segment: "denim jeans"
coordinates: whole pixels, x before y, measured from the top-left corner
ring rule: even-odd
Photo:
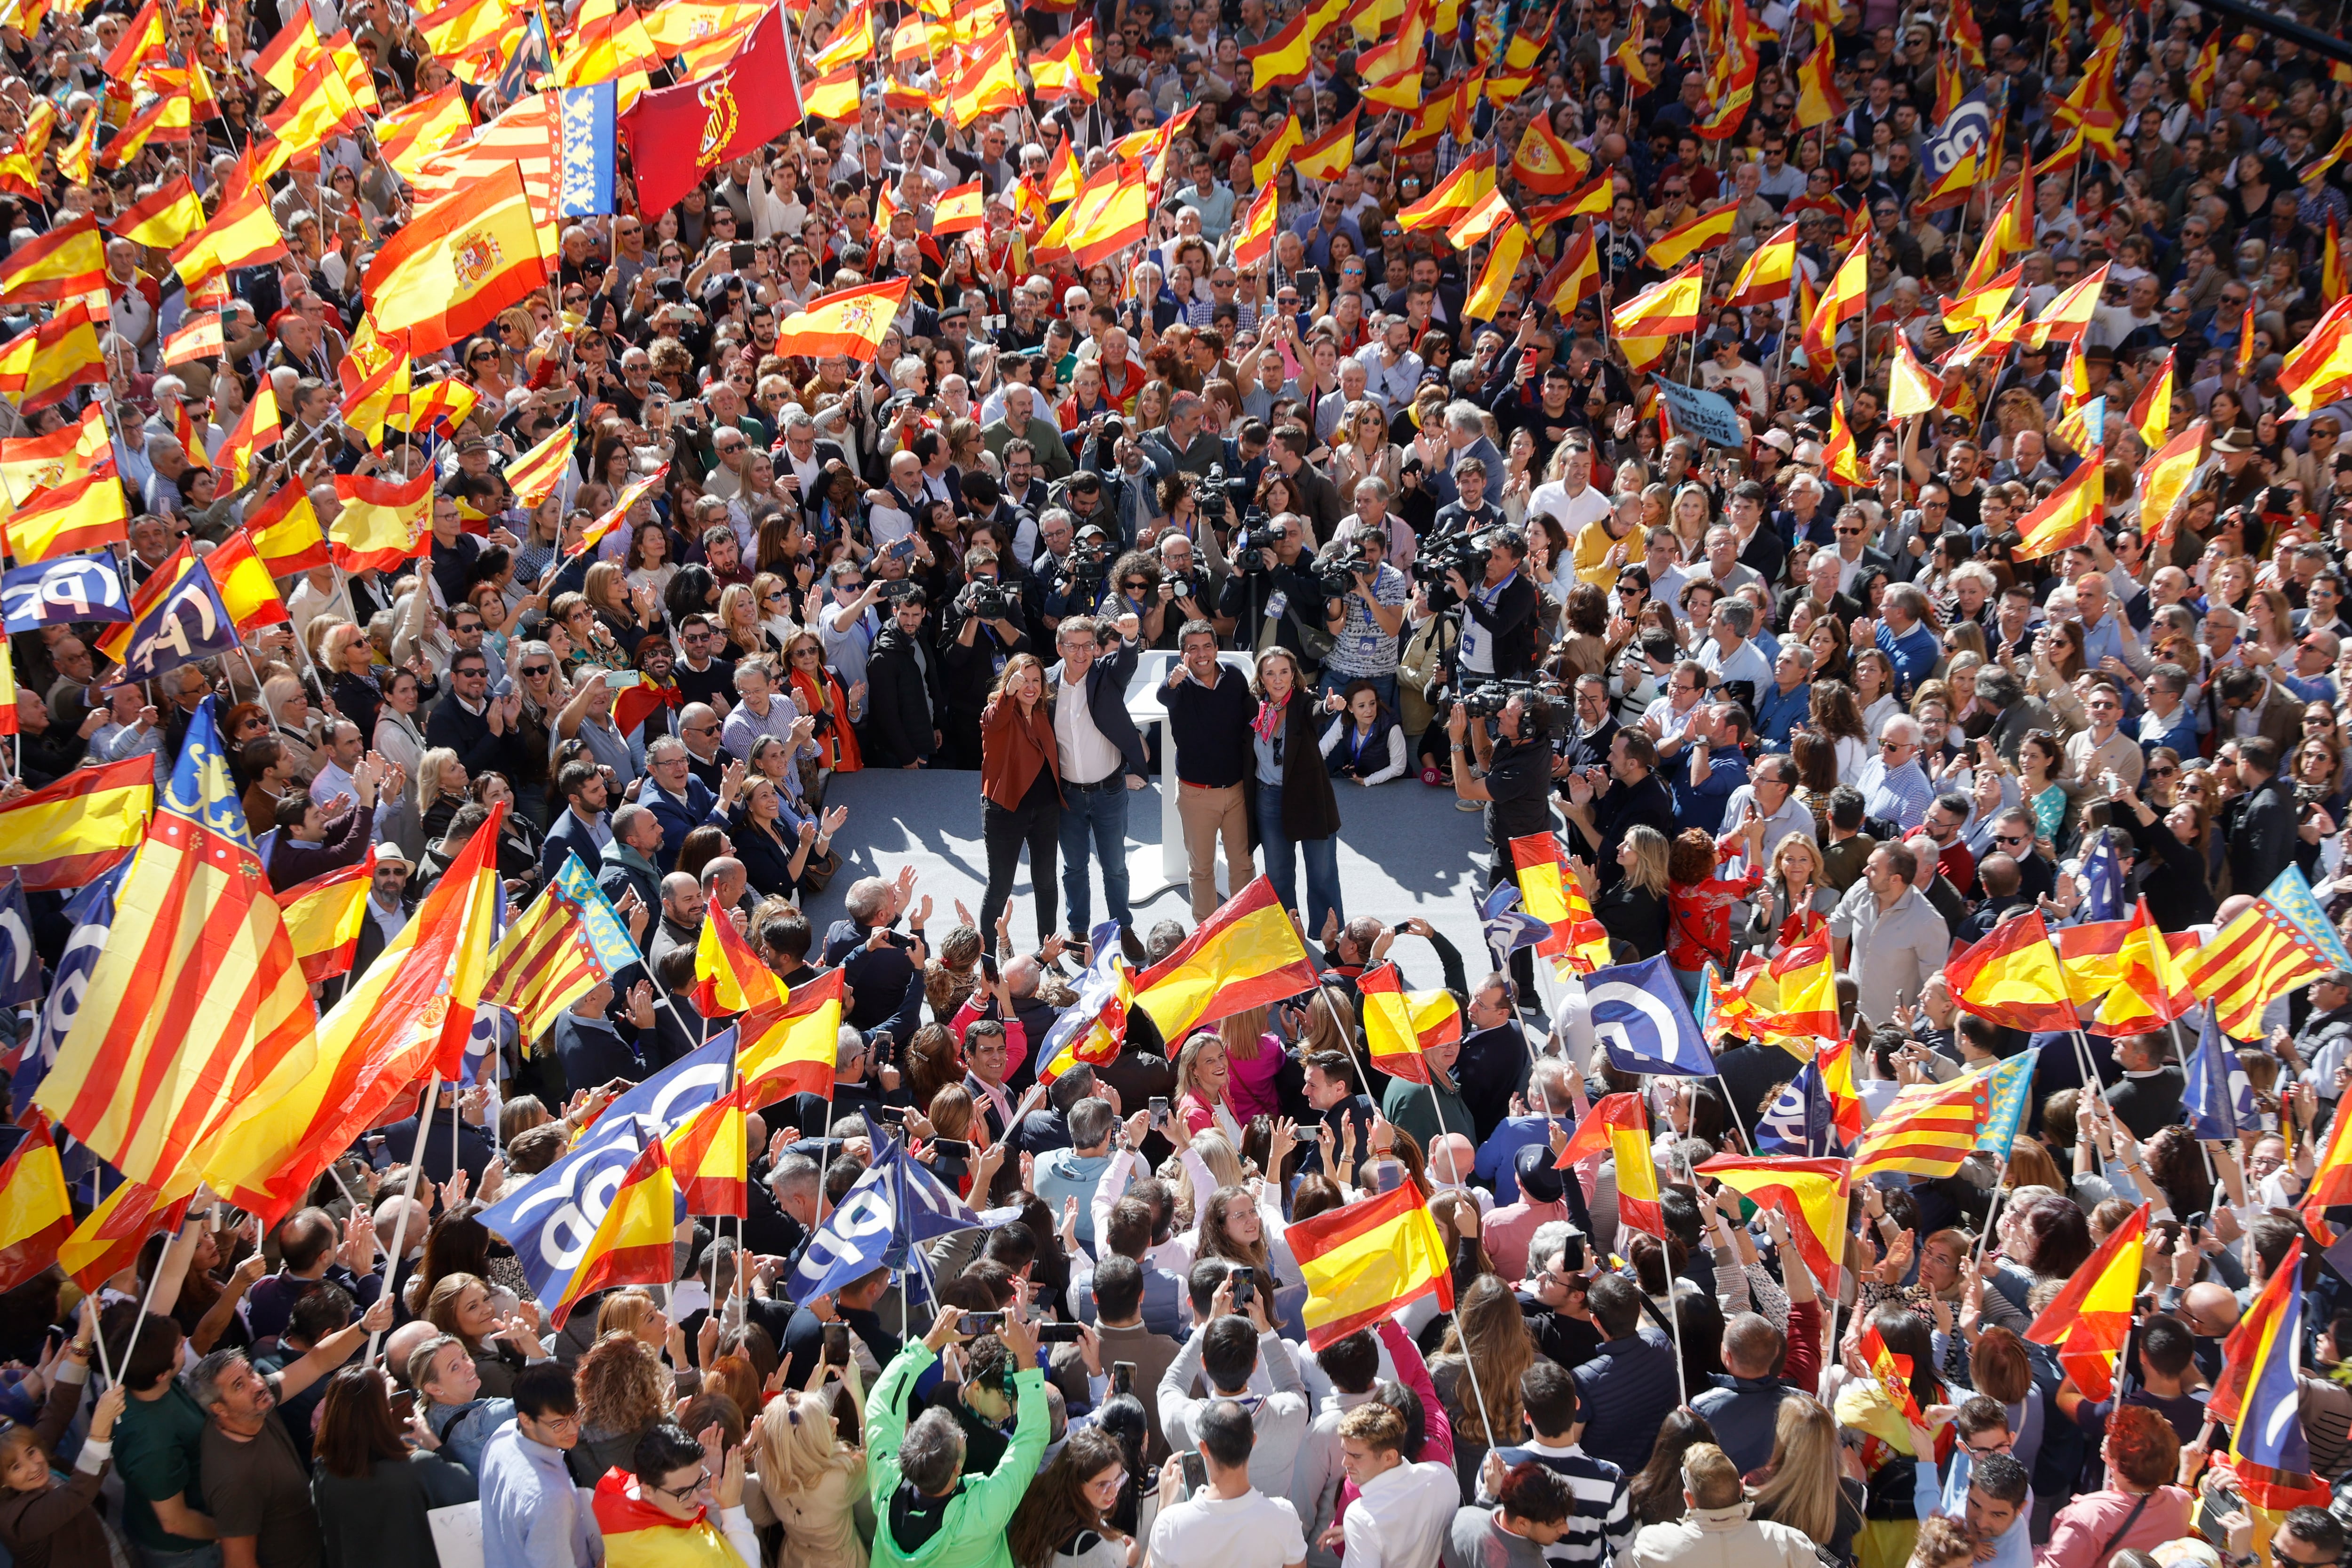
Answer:
[[[131,1542],[133,1557],[140,1568],[221,1568],[223,1554],[218,1543],[208,1543],[199,1548],[185,1552],[172,1552],[149,1548],[142,1544]]]
[[[1327,912],[1345,923],[1337,864],[1337,836],[1301,841],[1289,840],[1282,833],[1282,787],[1259,784],[1255,812],[1268,878],[1285,908],[1297,908],[1295,850],[1305,856],[1309,901],[1308,929],[1311,933],[1323,931]]]
[[[1129,793],[1123,773],[1111,781],[1115,787],[1093,790],[1066,789],[1058,827],[1067,932],[1083,940],[1091,932],[1090,860],[1099,859],[1109,917],[1124,927],[1132,925],[1126,840]]]

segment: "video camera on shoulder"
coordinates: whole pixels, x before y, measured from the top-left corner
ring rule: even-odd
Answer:
[[[1370,577],[1377,571],[1377,563],[1370,561],[1360,543],[1350,542],[1333,549],[1318,565],[1317,573],[1318,584],[1326,598],[1339,598],[1353,593],[1360,582]]]
[[[1569,732],[1573,712],[1570,693],[1553,683],[1529,680],[1488,679],[1463,690],[1458,699],[1469,717],[1475,720],[1497,720],[1514,698],[1523,700],[1520,738],[1523,742],[1541,739],[1549,742],[1563,739]]]

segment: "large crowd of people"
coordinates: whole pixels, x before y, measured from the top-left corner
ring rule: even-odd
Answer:
[[[666,58],[731,9],[705,0],[515,7],[505,30],[395,0],[0,6],[0,231],[7,252],[91,214],[108,224],[182,179],[209,205],[283,130],[274,116],[298,23],[379,105],[268,177],[285,253],[193,303],[165,246],[110,237],[100,377],[1,414],[9,441],[65,429],[91,402],[129,518],[114,552],[126,602],[187,547],[208,557],[294,489],[332,534],[352,488],[431,472],[429,527],[410,560],[309,567],[235,649],[127,680],[104,621],[60,619],[7,574],[13,720],[0,801],[151,754],[163,781],[209,704],[268,885],[373,866],[351,964],[364,974],[488,827],[513,912],[578,858],[636,942],[635,960],[530,1040],[509,1028],[477,1079],[358,1142],[268,1228],[201,1200],[99,1279],[58,1265],[0,1299],[0,1544],[21,1568],[1622,1568],[1668,1563],[2248,1567],[2346,1561],[2352,1489],[2352,1292],[2301,1206],[2352,1072],[2352,972],[2273,1001],[2242,1067],[2235,1137],[2200,1137],[2183,1104],[2193,1010],[2168,1033],[2026,1036],[1959,1006],[1947,961],[2008,921],[2116,906],[2205,938],[2287,872],[2352,907],[2351,404],[2291,405],[2280,377],[2344,292],[2349,52],[2316,5],[1151,1],[1012,8],[1020,102],[961,122],[937,108],[950,7],[789,4],[801,88],[826,43],[870,27],[854,107],[714,164],[678,203],[640,211],[624,138],[616,210],[562,221],[554,279],[444,353],[419,355],[411,396],[471,395],[457,421],[360,418],[368,264],[421,204],[381,119],[453,89],[474,125],[534,88],[580,30],[653,22]],[[1547,834],[1620,962],[1663,956],[1695,1005],[1710,981],[1826,936],[1869,1117],[1901,1091],[2035,1056],[2014,1143],[1856,1185],[1835,1277],[1815,1279],[1780,1206],[1756,1207],[1699,1167],[1755,1151],[1804,1058],[1733,1025],[1706,1078],[1631,1072],[1525,948],[1476,965],[1428,921],[1347,906],[1338,859],[1364,791],[1443,791],[1491,888],[1514,878],[1513,840]],[[742,1217],[689,1216],[667,1278],[573,1303],[561,1322],[484,1214],[551,1166],[629,1086],[696,1050],[720,1020],[697,984],[706,923],[721,921],[788,987],[845,984],[832,1092],[793,1094],[750,1116]],[[1262,874],[1308,951],[1318,982],[1163,1039],[1139,1007],[1112,1058],[1045,1078],[1043,1049],[1112,924],[1133,967],[1158,961]],[[1447,1290],[1309,1349],[1318,1321],[1289,1228],[1409,1185],[1447,1250]],[[2263,1508],[2208,1404],[2245,1354],[2231,1331],[2300,1238],[2296,1387],[2265,1418],[2301,1427],[2300,1505]],[[895,1144],[984,1221],[801,1300],[794,1278],[851,1190]],[[870,861],[853,819],[865,769],[922,770],[938,823],[978,826],[987,887],[976,910]],[[2126,1346],[2088,1384],[2029,1331],[2098,1247],[2144,1208],[2149,1241]],[[1680,268],[1681,225],[1730,208],[1695,328],[1630,362],[1611,314]],[[1368,1068],[1363,990],[1382,963],[1452,995],[1423,1082]],[[1130,803],[1171,745],[1190,921],[1131,905]],[[1120,157],[1150,163],[1140,236],[1084,266],[1048,241],[1070,187]],[[1612,1092],[1643,1097],[1661,1190],[1654,1229],[1627,1223],[1614,1155],[1562,1166],[1585,1109]],[[870,356],[780,354],[778,327],[821,295],[907,280],[904,306]],[[1475,159],[1533,242],[1516,272],[1425,201]],[[1983,347],[1980,329],[2104,279],[2086,321]],[[2031,555],[2041,508],[2088,477],[2105,500],[2063,548]],[[1793,225],[1795,275],[1780,299],[1732,298],[1745,259]],[[2143,510],[2155,451],[2203,420],[2204,446],[2161,515]],[[1861,241],[1869,296],[1823,334],[1804,312]],[[65,951],[70,888],[21,896],[42,968]],[[515,459],[568,427],[574,457],[526,503]],[[1412,29],[1409,107],[1360,68]],[[1566,219],[1529,148],[1604,193]],[[67,305],[0,297],[0,332],[21,343]],[[231,440],[266,388],[283,429],[249,461]],[[128,131],[163,89],[193,95],[186,130]],[[1259,87],[1263,47],[1311,38],[1302,74]],[[1945,367],[1926,413],[1889,416],[1915,363]],[[973,183],[979,228],[933,233],[934,204]],[[12,989],[11,1061],[37,1030],[43,987]],[[1716,395],[1711,442],[1654,384]],[[111,1184],[70,1156],[77,1215]],[[165,348],[220,311],[210,353]]]

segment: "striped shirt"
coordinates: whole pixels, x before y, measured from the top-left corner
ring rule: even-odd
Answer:
[[[1588,1456],[1580,1446],[1557,1447],[1534,1442],[1496,1451],[1507,1469],[1532,1458],[1568,1481],[1574,1501],[1567,1530],[1557,1542],[1544,1550],[1545,1561],[1554,1568],[1585,1568],[1624,1558],[1636,1527],[1629,1507],[1629,1478],[1618,1465]],[[1489,1507],[1497,1500],[1486,1491],[1482,1474],[1477,1503]]]

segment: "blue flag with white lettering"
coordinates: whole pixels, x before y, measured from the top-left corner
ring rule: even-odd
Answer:
[[[1586,979],[1585,987],[1594,1035],[1605,1048],[1612,1064],[1624,1072],[1707,1077],[1717,1070],[1691,1009],[1664,955],[1638,963],[1598,970]]]

